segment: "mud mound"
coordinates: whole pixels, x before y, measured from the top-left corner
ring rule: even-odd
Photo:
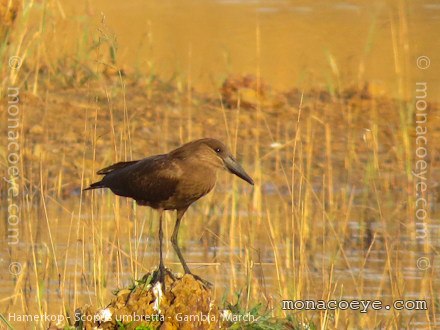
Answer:
[[[107,307],[98,309],[92,306],[85,306],[75,312],[76,327],[82,329],[140,329],[212,329],[219,328],[220,324],[219,309],[215,304],[211,290],[192,275],[185,275],[180,278],[168,271],[165,280],[165,291],[161,282],[153,280],[155,274],[147,274],[131,288],[119,290],[111,302]]]

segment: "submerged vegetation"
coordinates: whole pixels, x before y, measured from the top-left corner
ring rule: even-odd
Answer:
[[[63,36],[54,23],[56,17],[67,18],[61,2],[54,0],[16,2],[1,0],[0,15],[10,18],[2,20],[0,53],[1,65],[1,134],[4,139],[10,130],[9,88],[15,88],[18,94],[19,148],[18,175],[9,172],[8,145],[0,144],[0,164],[8,183],[1,186],[1,217],[8,220],[11,203],[20,204],[19,221],[13,226],[6,220],[0,226],[3,237],[17,232],[17,245],[2,239],[2,259],[6,265],[21,265],[2,274],[1,322],[8,327],[24,328],[31,323],[38,329],[50,325],[43,317],[32,323],[13,322],[8,314],[62,315],[62,323],[52,323],[53,328],[75,326],[73,319],[78,310],[84,315],[93,315],[109,307],[127,314],[154,308],[154,284],[148,276],[157,263],[157,214],[128,200],[104,192],[85,196],[82,191],[97,170],[110,163],[165,152],[191,139],[207,136],[217,137],[228,143],[256,181],[255,188],[245,187],[225,175],[220,176],[216,192],[194,206],[182,223],[180,242],[192,270],[215,285],[209,292],[188,276],[169,281],[161,309],[177,308],[168,296],[180,287],[181,308],[191,308],[199,302],[204,313],[256,316],[255,322],[230,321],[222,325],[234,329],[289,329],[414,328],[417,323],[426,327],[438,323],[439,293],[438,268],[419,266],[421,256],[432,263],[439,247],[438,242],[418,238],[413,168],[416,112],[408,86],[407,24],[406,8],[402,3],[390,23],[396,72],[396,95],[387,95],[377,83],[363,80],[363,62],[359,64],[359,81],[346,80],[331,53],[326,52],[331,74],[326,82],[309,87],[288,86],[282,91],[266,82],[258,65],[254,72],[227,74],[211,92],[199,92],[192,84],[195,77],[177,73],[169,79],[161,76],[150,61],[146,67],[119,62],[118,40],[103,15],[99,23],[82,22],[76,45],[67,49],[53,49]],[[386,304],[399,299],[425,299],[430,303],[427,311],[367,311],[282,311],[282,299],[381,299]],[[439,179],[439,147],[434,143],[440,139],[439,107],[429,101],[430,119],[426,121],[431,184],[426,225],[433,237],[439,233],[434,221],[440,211],[433,191]],[[113,318],[107,326],[123,329],[153,329],[164,322],[118,323]],[[174,271],[181,269],[169,243],[165,244],[165,264]],[[370,36],[361,59],[365,61],[374,36]],[[262,46],[257,25],[255,30],[257,54]],[[11,200],[8,195],[11,185],[19,190],[18,196]],[[173,223],[166,220],[165,237],[170,237]],[[153,37],[147,35],[148,42],[154,47]],[[130,280],[144,277],[131,286]],[[170,324],[166,329],[175,329],[177,324]],[[124,288],[112,295],[114,288]]]

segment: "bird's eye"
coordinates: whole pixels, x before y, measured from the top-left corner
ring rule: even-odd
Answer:
[[[222,152],[221,151],[221,148],[217,148],[214,150],[218,153]]]

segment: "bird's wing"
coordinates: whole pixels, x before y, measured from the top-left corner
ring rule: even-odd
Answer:
[[[178,183],[178,179],[174,170],[174,163],[169,161],[167,155],[158,155],[143,159],[128,165],[115,168],[106,174],[102,181],[109,188],[115,193],[119,195],[132,198],[140,202],[144,201],[149,204],[155,204],[168,199],[174,194]],[[116,166],[117,164],[108,167]]]
[[[132,165],[140,161],[138,160],[135,161],[119,162],[111,165],[111,166],[106,167],[98,171],[97,174],[102,175],[104,175],[116,170],[121,169],[128,166]]]

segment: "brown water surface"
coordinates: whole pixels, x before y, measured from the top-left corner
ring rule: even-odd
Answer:
[[[176,1],[130,1],[129,3],[99,0],[92,2],[63,1],[64,11],[69,13],[69,19],[59,22],[56,44],[65,42],[69,44],[77,37],[94,34],[100,26],[100,13],[105,19],[105,23],[117,39],[118,51],[117,62],[121,67],[135,66],[144,72],[158,74],[166,79],[177,75],[181,81],[206,91],[214,92],[228,74],[250,74],[259,75],[271,85],[278,89],[288,89],[294,86],[308,88],[319,85],[331,88],[369,82],[380,92],[385,92],[392,97],[409,96],[413,91],[413,82],[422,79],[435,86],[439,86],[440,39],[435,37],[440,29],[440,5],[432,0],[406,2],[402,1],[287,1],[202,1],[198,0]],[[419,70],[415,60],[422,55],[430,57],[432,67],[426,70]],[[84,24],[90,20],[95,23],[85,29]],[[403,92],[398,89],[402,81],[406,87]]]

